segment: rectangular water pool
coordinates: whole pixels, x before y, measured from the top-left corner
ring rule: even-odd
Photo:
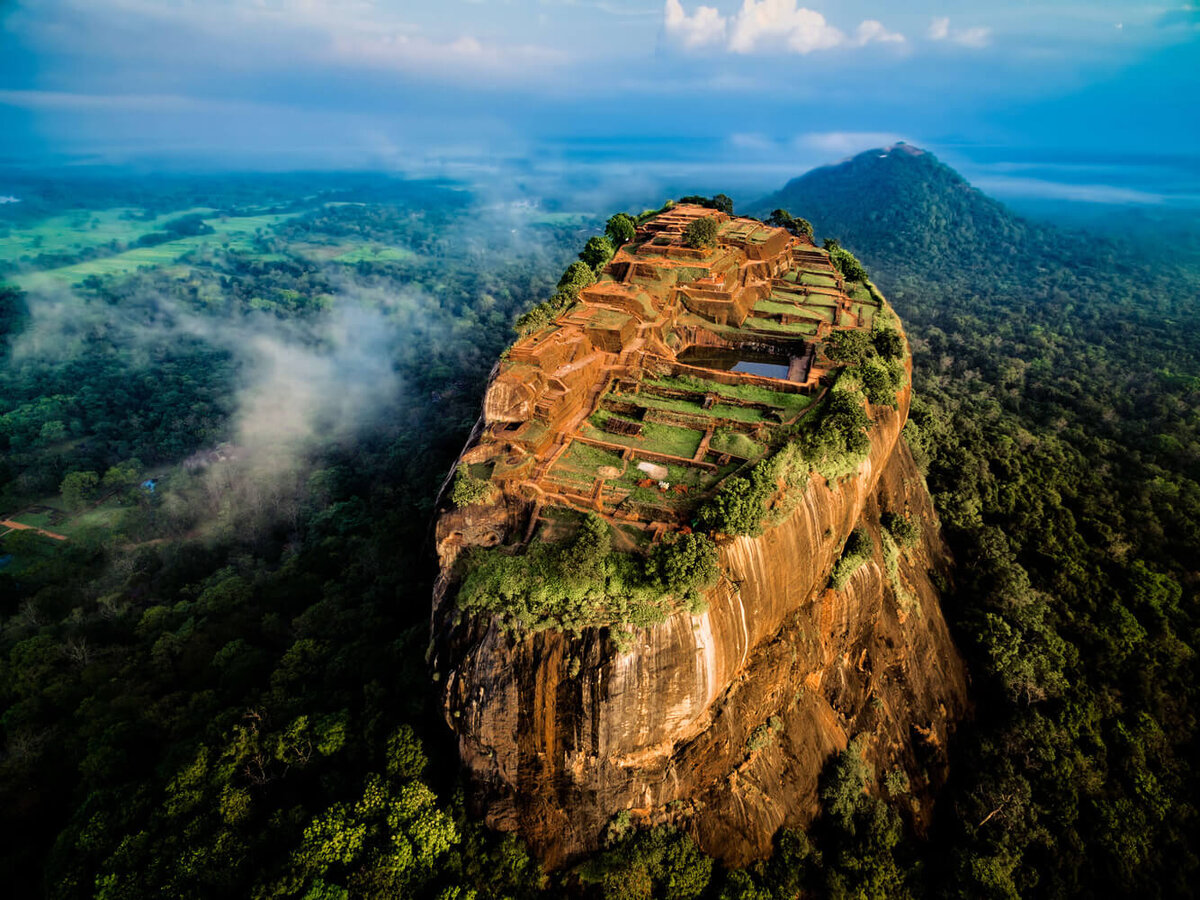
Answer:
[[[758,376],[786,380],[788,376],[790,359],[786,356],[737,348],[719,348],[695,346],[686,349],[678,355],[679,362],[689,365],[717,370],[752,374]]]

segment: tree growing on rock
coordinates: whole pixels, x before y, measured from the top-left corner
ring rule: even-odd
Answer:
[[[615,253],[614,243],[607,237],[594,236],[588,240],[583,250],[578,257],[595,272],[598,273],[604,268]]]
[[[716,219],[712,217],[705,217],[694,220],[687,225],[683,233],[684,244],[688,247],[696,249],[706,249],[715,246],[718,232],[718,224]]]
[[[773,211],[766,221],[769,226],[785,228],[793,234],[806,236],[810,238],[813,236],[813,225],[807,220],[800,217],[794,217],[786,210],[781,208]]]
[[[664,590],[676,596],[685,597],[711,585],[719,575],[717,548],[705,534],[684,534],[677,536],[672,542],[660,544],[646,562],[648,576]]]
[[[457,471],[451,492],[451,499],[455,506],[460,508],[489,501],[494,494],[495,489],[490,481],[474,477],[465,468],[461,467]]]
[[[617,213],[607,220],[605,232],[614,247],[618,247],[633,240],[636,235],[636,221],[626,213]]]
[[[570,264],[564,273],[557,286],[559,291],[569,294],[573,298],[577,298],[580,291],[584,288],[594,283],[596,279],[594,271],[587,263],[580,261]]]

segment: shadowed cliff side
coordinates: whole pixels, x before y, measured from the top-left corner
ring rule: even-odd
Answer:
[[[869,456],[854,474],[831,486],[815,474],[794,511],[759,537],[738,537],[720,545],[721,579],[706,597],[708,609],[697,616],[681,610],[658,625],[636,630],[632,647],[617,652],[606,629],[585,629],[577,636],[555,630],[519,635],[504,632],[491,619],[458,616],[448,601],[449,580],[441,581],[435,603],[433,665],[444,686],[445,714],[456,732],[478,805],[491,826],[520,832],[549,865],[561,865],[600,845],[606,823],[623,810],[639,823],[673,822],[691,830],[706,851],[736,865],[769,854],[772,835],[783,824],[806,824],[817,812],[817,782],[826,761],[855,735],[866,734],[866,755],[881,779],[894,768],[904,770],[913,794],[914,821],[920,828],[929,818],[932,793],[945,778],[947,734],[967,708],[965,674],[942,617],[931,573],[947,579],[949,560],[924,483],[900,434],[910,398],[906,387],[897,410],[877,409]],[[447,514],[439,524],[439,535],[502,533],[514,524],[518,511],[486,506]],[[843,544],[857,525],[872,535],[873,553],[840,591],[825,587]],[[879,519],[883,511],[904,513],[920,525],[920,540],[887,558]],[[456,548],[438,540],[447,573]]]

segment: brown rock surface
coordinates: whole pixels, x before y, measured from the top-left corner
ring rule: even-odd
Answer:
[[[967,708],[965,673],[942,616],[931,572],[948,579],[950,560],[924,483],[900,434],[910,397],[904,389],[898,411],[875,408],[871,454],[856,473],[831,486],[814,474],[799,505],[761,536],[735,538],[720,545],[722,579],[707,595],[708,611],[697,616],[680,610],[658,625],[637,630],[630,650],[618,653],[605,628],[588,629],[578,636],[555,631],[513,636],[486,618],[459,618],[452,606],[453,585],[443,577],[435,596],[432,663],[443,690],[444,707],[474,788],[474,801],[492,827],[520,832],[549,865],[560,865],[599,845],[606,822],[623,809],[647,823],[672,822],[691,831],[706,851],[737,865],[769,853],[772,836],[782,824],[806,824],[818,811],[817,782],[826,761],[856,734],[868,734],[867,757],[880,776],[898,766],[906,771],[919,804],[918,827],[928,821],[932,794],[944,779],[946,736]],[[518,514],[502,506],[451,512],[439,522],[437,538],[445,572],[463,543],[490,543],[517,524]],[[900,554],[897,579],[890,579],[882,550],[881,511],[906,512],[921,523],[921,542]],[[874,554],[839,592],[827,588],[829,572],[854,526],[864,526],[874,539]],[[770,738],[751,743],[751,735],[764,724]]]

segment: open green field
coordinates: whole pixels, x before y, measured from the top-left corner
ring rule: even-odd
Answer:
[[[50,520],[53,514],[53,510],[44,510],[39,512],[21,512],[8,517],[13,521],[35,528],[39,528],[54,531],[58,530],[50,524]]]
[[[98,506],[84,511],[62,522],[57,530],[69,537],[77,537],[82,531],[98,528],[109,530],[117,526],[126,510],[114,501],[108,501]]]
[[[305,242],[296,242],[288,245],[288,251],[316,263],[336,262],[346,264],[355,264],[361,262],[390,262],[415,259],[417,255],[407,248],[375,243],[363,244],[351,242],[332,241],[327,243]]]
[[[96,506],[84,509],[76,513],[72,513],[49,503],[37,504],[42,508],[36,512],[20,512],[11,516],[12,520],[22,524],[63,535],[69,538],[78,538],[85,532],[99,528],[109,530],[117,526],[126,511],[114,497]]]
[[[710,415],[702,407],[700,403],[682,399],[655,396],[643,393],[635,394],[614,393],[609,393],[608,398],[622,402],[631,403],[649,409],[656,409],[700,416]]]
[[[30,262],[40,254],[73,254],[114,243],[129,246],[145,235],[161,230],[165,222],[185,215],[215,212],[210,208],[193,208],[174,211],[149,219],[139,219],[140,209],[127,207],[109,209],[83,210],[46,218],[31,226],[0,232],[0,261],[9,263]]]
[[[354,264],[362,262],[391,262],[409,259],[415,256],[410,250],[404,248],[388,246],[367,245],[352,248],[330,258],[332,261],[345,264]]]
[[[805,304],[802,308],[803,313],[812,317],[830,324],[834,324],[836,320],[837,310],[835,306],[813,305]]]
[[[74,284],[91,275],[101,276],[130,274],[142,268],[166,266],[174,263],[183,255],[204,247],[221,247],[244,252],[253,252],[253,241],[256,235],[298,214],[292,213],[204,219],[215,230],[210,234],[191,236],[148,247],[139,247],[106,257],[19,276],[14,279],[22,288],[50,283]],[[184,213],[171,213],[172,218]]]
[[[618,453],[602,448],[589,445],[579,441],[573,441],[548,472],[549,477],[554,481],[582,492],[590,490],[602,467],[609,466],[621,471],[625,468],[625,462]]]
[[[756,424],[768,420],[762,409],[725,404],[715,404],[710,411],[710,415],[723,419],[737,421],[749,424]]]

